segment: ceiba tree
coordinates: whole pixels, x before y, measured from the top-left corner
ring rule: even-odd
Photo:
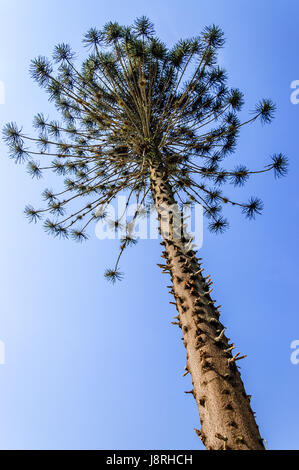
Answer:
[[[64,177],[64,186],[58,193],[48,188],[43,192],[45,207],[37,209],[28,204],[25,211],[30,221],[44,220],[44,229],[57,237],[69,237],[81,241],[87,238],[86,230],[90,223],[105,217],[105,209],[122,191],[126,196],[127,207],[133,200],[137,204],[135,214],[130,222],[119,217],[113,221],[114,229],[121,226],[125,234],[121,240],[119,256],[114,267],[104,273],[113,282],[123,277],[118,263],[125,249],[136,242],[133,231],[134,223],[150,202],[154,203],[161,224],[165,208],[188,202],[202,204],[212,232],[221,232],[229,226],[221,212],[223,205],[237,205],[250,220],[262,211],[262,202],[254,196],[247,202],[236,202],[222,192],[226,183],[241,187],[251,175],[273,171],[276,177],[284,175],[287,169],[287,158],[276,153],[261,170],[249,170],[243,163],[230,170],[222,162],[235,150],[237,137],[242,127],[259,120],[269,124],[276,108],[271,100],[260,100],[247,120],[241,121],[237,116],[243,105],[243,96],[239,89],[228,89],[226,72],[217,65],[217,51],[224,46],[223,32],[216,26],[206,27],[199,36],[189,40],[181,40],[169,50],[155,35],[153,24],[145,17],[141,17],[130,28],[109,22],[102,30],[90,29],[84,38],[84,44],[91,51],[82,65],[77,68],[75,55],[67,43],[55,46],[52,62],[41,56],[32,61],[30,70],[34,80],[45,89],[58,111],[60,121],[50,120],[40,113],[34,118],[35,136],[26,135],[15,123],[6,124],[3,137],[9,145],[10,156],[18,162],[27,162],[31,177],[41,178],[43,170],[51,170]],[[201,431],[196,430],[207,449],[265,449],[236,363],[242,356],[235,354],[219,318],[219,308],[211,296],[211,279],[205,277],[190,236],[176,223],[177,215],[172,212],[169,217],[167,234],[161,229],[164,264],[160,265],[164,272],[169,272],[172,282],[171,289],[178,312],[177,323],[182,330],[187,354],[186,374],[191,373],[193,388],[192,393],[197,403],[200,415]]]

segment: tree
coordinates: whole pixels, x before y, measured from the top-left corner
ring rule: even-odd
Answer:
[[[42,113],[34,117],[34,126],[39,134],[34,137],[27,135],[13,122],[4,127],[4,138],[9,145],[10,155],[18,163],[28,162],[28,170],[32,177],[41,178],[43,170],[51,170],[64,177],[64,189],[58,192],[46,188],[43,194],[47,207],[36,209],[29,204],[24,211],[31,222],[44,218],[44,229],[57,237],[71,237],[80,242],[88,237],[86,230],[90,223],[105,217],[105,208],[121,192],[125,191],[127,206],[133,199],[137,204],[135,215],[129,223],[118,217],[113,223],[116,228],[122,225],[125,235],[121,241],[119,256],[115,266],[104,274],[113,283],[124,276],[119,268],[120,257],[126,248],[136,242],[132,228],[144,206],[153,201],[157,210],[162,238],[164,265],[159,266],[171,275],[173,295],[178,312],[177,323],[182,329],[187,355],[186,374],[191,373],[193,385],[192,393],[198,405],[201,421],[201,431],[196,430],[207,449],[265,449],[237,365],[242,356],[233,353],[234,346],[225,335],[225,328],[219,320],[219,310],[211,296],[211,280],[203,275],[200,259],[196,255],[191,238],[177,221],[180,212],[170,211],[168,234],[163,230],[164,210],[186,202],[202,203],[212,232],[221,233],[228,227],[228,222],[221,214],[223,204],[238,206],[250,220],[262,211],[262,203],[256,196],[244,203],[234,201],[224,195],[221,187],[227,184],[242,186],[251,175],[273,170],[276,177],[284,175],[287,169],[287,158],[277,153],[263,169],[251,171],[243,163],[233,169],[226,169],[221,162],[235,150],[237,137],[242,127],[258,120],[268,124],[273,118],[275,106],[271,100],[260,100],[249,119],[242,122],[237,116],[243,105],[243,96],[239,89],[228,89],[226,72],[217,65],[217,51],[224,46],[223,32],[216,26],[206,27],[199,36],[190,40],[181,40],[170,50],[155,36],[153,24],[145,17],[141,17],[129,28],[110,22],[101,30],[91,28],[84,38],[85,47],[92,50],[80,68],[75,66],[76,58],[69,45],[61,44],[55,47],[53,58],[56,67],[43,56],[33,60],[30,68],[33,79],[46,90],[61,116],[61,122],[47,119]],[[43,163],[35,161],[38,155]]]

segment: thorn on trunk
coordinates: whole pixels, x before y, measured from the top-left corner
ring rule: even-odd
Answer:
[[[239,360],[243,359],[247,357],[247,355],[240,356],[240,352],[239,352],[232,358],[228,359],[228,364],[230,365],[234,363]]]
[[[212,317],[208,319],[209,323],[213,325],[213,324],[217,326],[219,326],[219,322],[216,318]]]
[[[222,340],[224,336],[225,330],[225,328],[224,328],[219,335],[220,336],[218,336],[215,338],[214,339],[215,342],[218,342]]]
[[[197,275],[200,274],[204,269],[205,268],[202,268],[193,274]]]
[[[192,394],[194,397],[194,393],[195,394],[193,389],[189,391],[186,391],[183,393],[188,394]]]
[[[223,436],[219,433],[216,433],[215,436],[217,438],[220,440],[224,441],[225,442],[229,441],[227,440],[229,439],[225,436]]]
[[[222,434],[217,433],[216,432],[215,437],[223,441],[223,445],[222,449],[225,450],[227,450],[227,444],[228,438],[225,436],[220,435]]]
[[[169,270],[169,267],[165,264],[166,265],[158,263],[157,262],[157,266],[162,269],[167,270]]]
[[[229,353],[230,352],[234,349],[235,349],[235,346],[233,345],[227,349],[224,350],[225,353]]]

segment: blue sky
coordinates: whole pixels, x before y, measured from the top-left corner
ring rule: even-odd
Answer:
[[[46,181],[33,182],[22,166],[16,166],[7,156],[7,150],[1,142],[1,174],[0,197],[2,228],[0,233],[1,279],[0,340],[5,343],[6,363],[0,367],[0,449],[196,449],[202,447],[192,428],[200,426],[195,401],[183,392],[190,389],[190,379],[181,377],[186,361],[180,333],[170,323],[175,312],[166,289],[168,282],[161,274],[156,264],[160,262],[160,244],[155,241],[142,241],[124,256],[122,268],[126,275],[123,282],[112,288],[101,276],[117,255],[117,242],[98,240],[93,233],[86,244],[51,239],[37,226],[29,225],[23,215],[24,205],[38,201]],[[196,36],[205,25],[216,23],[223,28],[228,42],[220,57],[221,65],[228,69],[230,86],[239,87],[245,94],[245,112],[249,113],[259,99],[271,97],[279,107],[272,126],[253,125],[243,131],[232,163],[244,162],[253,168],[261,168],[275,151],[287,154],[291,163],[288,178],[276,181],[271,174],[258,176],[244,188],[235,191],[242,200],[253,194],[262,197],[265,205],[264,215],[253,222],[246,221],[238,211],[229,211],[231,229],[222,236],[214,236],[205,231],[202,255],[207,273],[212,275],[215,287],[214,296],[223,307],[223,322],[228,326],[228,335],[247,358],[242,363],[242,374],[248,393],[253,395],[252,402],[262,434],[271,449],[299,449],[298,408],[299,367],[290,363],[291,342],[299,338],[297,293],[298,289],[298,143],[299,107],[290,103],[291,81],[299,79],[297,2],[198,0],[153,0],[73,1],[2,0],[0,20],[0,79],[5,85],[5,104],[0,105],[0,126],[13,119],[30,131],[33,116],[38,112],[53,113],[45,95],[30,78],[28,68],[31,59],[38,55],[51,55],[55,43],[68,42],[79,52],[83,52],[81,41],[83,34],[92,26],[100,27],[111,19],[130,25],[136,16],[148,15],[155,24],[158,35],[170,46],[180,38]]]

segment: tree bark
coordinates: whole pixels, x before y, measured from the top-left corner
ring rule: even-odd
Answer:
[[[194,389],[186,393],[192,393],[197,403],[200,415],[201,431],[195,430],[201,439],[207,450],[265,450],[264,445],[250,405],[250,397],[246,393],[240,375],[237,364],[238,357],[234,358],[232,351],[232,346],[224,333],[225,329],[219,319],[219,311],[210,295],[210,286],[207,278],[203,278],[200,258],[195,258],[195,252],[187,246],[187,239],[178,234],[171,215],[169,227],[169,234],[165,236],[161,244],[166,246],[162,256],[166,259],[166,265],[162,269],[170,274],[172,282],[172,291],[178,312],[177,323],[182,330],[184,343],[187,351],[187,359],[186,372],[191,374]],[[152,163],[150,170],[151,188],[161,226],[163,206],[170,206],[176,203],[173,192],[167,178],[167,174],[159,164]]]

